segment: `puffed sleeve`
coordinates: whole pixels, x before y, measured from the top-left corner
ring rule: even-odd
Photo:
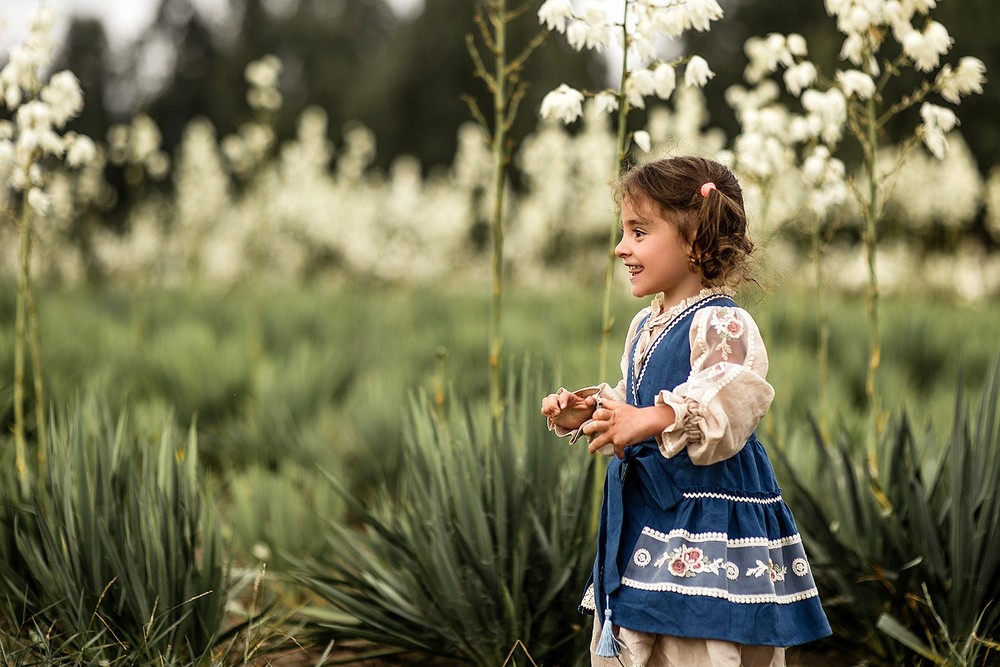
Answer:
[[[621,402],[626,402],[625,378],[627,374],[629,359],[629,351],[636,336],[641,323],[649,312],[647,308],[637,313],[630,324],[627,334],[623,354],[620,361],[621,378],[615,386],[605,383],[580,389],[572,392],[583,398],[596,395],[600,398],[607,398]],[[555,425],[552,420],[547,418],[547,424],[550,431],[554,431],[559,437],[570,436],[569,444],[573,444],[583,435],[582,428],[589,420],[576,429],[568,429]],[[613,452],[613,448],[606,447],[600,451],[606,455]]]
[[[757,325],[745,310],[733,307],[709,307],[698,311],[693,320],[690,333],[692,371],[687,381],[672,390],[660,391],[655,400],[655,405],[669,405],[675,411],[675,420],[657,438],[661,453],[669,459],[686,447],[694,465],[708,465],[728,459],[738,453],[770,406],[775,392],[765,379],[768,366],[767,354]]]

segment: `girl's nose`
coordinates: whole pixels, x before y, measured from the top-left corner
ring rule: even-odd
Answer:
[[[627,251],[625,243],[625,239],[620,240],[615,247],[614,252],[617,257],[622,258],[627,255]]]

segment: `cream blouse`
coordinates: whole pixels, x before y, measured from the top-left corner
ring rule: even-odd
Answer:
[[[738,307],[708,306],[695,313],[690,329],[691,371],[686,381],[672,390],[662,389],[655,398],[654,405],[669,405],[675,411],[675,420],[655,437],[663,457],[671,458],[686,447],[694,465],[709,465],[730,458],[739,452],[771,404],[774,394],[772,386],[765,380],[768,367],[767,353],[756,324],[748,312]],[[669,308],[664,309],[661,295],[656,297],[651,305],[638,313],[630,324],[621,361],[622,378],[614,388],[605,383],[575,391],[581,397],[596,396],[626,402],[626,380],[632,345],[637,342],[635,362],[637,372],[652,344],[674,316],[696,301],[712,293],[726,293],[716,288],[706,290]],[[581,436],[583,426],[573,430],[557,427],[548,419],[549,428],[561,436],[571,436],[571,445]],[[600,452],[609,456],[613,454],[613,447],[607,444]],[[648,313],[650,318],[645,325],[640,326]]]

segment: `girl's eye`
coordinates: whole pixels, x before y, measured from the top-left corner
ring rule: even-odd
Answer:
[[[640,229],[636,229],[632,232],[635,238],[640,238],[640,237],[645,235],[644,231]]]

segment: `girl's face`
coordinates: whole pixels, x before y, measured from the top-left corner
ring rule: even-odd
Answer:
[[[632,295],[638,297],[650,296],[662,292],[668,305],[697,294],[701,288],[701,274],[690,270],[688,256],[690,249],[690,242],[681,236],[675,223],[664,218],[658,207],[646,197],[628,197],[623,199],[621,208],[622,238],[615,248],[615,255],[622,259],[629,273]]]

